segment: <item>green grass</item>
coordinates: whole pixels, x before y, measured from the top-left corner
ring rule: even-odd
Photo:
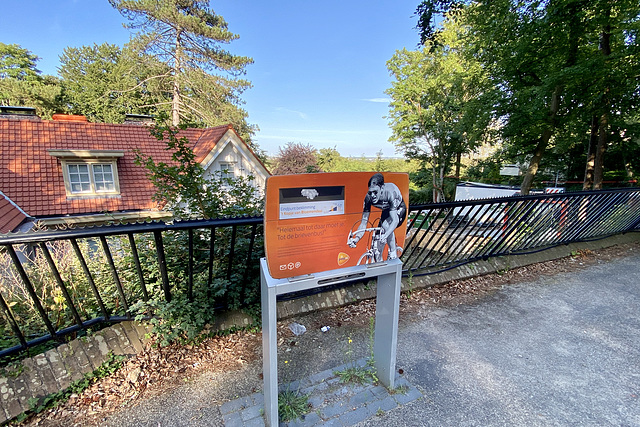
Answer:
[[[278,399],[278,410],[281,421],[286,422],[297,419],[309,412],[310,406],[308,401],[309,395],[300,394],[298,391],[287,390],[280,393]]]

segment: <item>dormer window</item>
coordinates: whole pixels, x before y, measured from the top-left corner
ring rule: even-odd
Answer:
[[[60,159],[65,185],[66,192],[68,197],[79,197],[86,196],[95,197],[115,195],[120,195],[117,171],[117,158],[124,156],[124,152],[119,150],[48,150],[49,154]]]
[[[114,168],[112,164],[100,163],[91,164],[83,163],[66,163],[69,182],[69,190],[71,194],[102,193],[116,193],[115,181],[113,172]]]

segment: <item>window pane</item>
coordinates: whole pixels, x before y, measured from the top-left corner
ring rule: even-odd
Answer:
[[[88,165],[76,164],[68,165],[68,177],[69,179],[71,192],[76,193],[80,193],[91,192],[91,187],[90,178],[88,172]]]
[[[115,185],[113,176],[112,171],[112,166],[109,164],[97,164],[93,166],[93,174],[96,192],[109,192],[115,190]]]
[[[221,176],[224,178],[234,178],[234,165],[232,164],[227,163],[223,163],[220,165],[221,169]]]

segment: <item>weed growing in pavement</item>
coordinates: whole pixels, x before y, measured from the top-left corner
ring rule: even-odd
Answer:
[[[408,274],[407,283],[407,288],[406,295],[408,299],[411,299],[413,295],[414,290],[413,275],[412,271],[410,270]]]
[[[278,401],[278,408],[280,420],[286,422],[300,418],[309,411],[309,400],[308,402],[309,395],[300,394],[299,391],[291,390],[285,390],[279,394]]]
[[[287,384],[287,388],[278,394],[278,413],[281,421],[286,422],[300,418],[309,411],[310,407],[309,398],[309,394],[301,394],[299,388],[294,390],[290,389],[290,382],[286,380],[286,372],[285,374],[285,381]],[[289,364],[289,360],[284,360],[285,368],[285,373]]]
[[[8,363],[4,366],[0,366],[0,376],[12,378],[17,378],[23,371],[24,373],[25,368],[21,360],[15,360]]]
[[[347,337],[345,356],[345,369],[333,372],[334,374],[340,378],[341,382],[346,383],[352,383],[361,384],[374,383],[378,382],[377,372],[375,368],[375,363],[373,346],[375,337],[374,332],[375,319],[370,316],[369,345],[369,355],[365,366],[359,366],[356,362],[354,355],[353,342],[350,336]]]
[[[401,385],[389,391],[391,395],[392,394],[403,394],[403,395],[407,393],[409,389],[408,386],[404,385]]]
[[[496,273],[496,274],[501,275],[507,274],[511,269],[508,265],[506,268],[497,270]]]
[[[368,344],[369,355],[367,359],[367,366],[369,370],[372,382],[376,383],[378,382],[377,371],[375,367],[375,355],[374,351],[375,337],[375,318],[370,316],[369,321]]]

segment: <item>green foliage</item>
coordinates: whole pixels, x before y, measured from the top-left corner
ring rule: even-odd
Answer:
[[[62,88],[59,80],[55,77],[46,75],[42,76],[40,71],[36,67],[39,58],[26,49],[14,44],[8,45],[0,42],[0,105],[24,106],[35,107],[38,114],[44,118],[51,118],[52,114],[66,109],[61,98]]]
[[[607,169],[615,169],[629,176],[635,171],[632,156],[620,156],[631,145],[631,152],[635,152],[633,140],[638,134],[633,121],[638,118],[640,62],[628,60],[638,55],[640,48],[637,36],[640,30],[640,4],[633,0],[616,1],[558,0],[543,2],[532,0],[516,2],[512,0],[477,1],[423,0],[417,10],[421,38],[432,55],[451,44],[449,27],[459,25],[465,30],[455,35],[454,44],[463,61],[471,58],[480,65],[492,84],[479,98],[484,111],[492,116],[491,127],[498,133],[507,163],[529,164],[521,189],[525,195],[534,183],[559,173],[573,179],[581,179],[585,171],[586,153],[591,154],[593,176],[605,176]],[[447,86],[438,92],[444,101],[448,98]],[[474,118],[474,113],[463,111],[463,119]],[[498,177],[485,176],[486,182],[498,182]],[[448,107],[438,107],[442,114]],[[539,173],[548,176],[536,178]],[[470,173],[479,176],[477,170]]]
[[[413,271],[409,270],[409,273],[407,279],[407,287],[406,294],[408,299],[411,299],[413,295],[414,289]]]
[[[36,67],[39,58],[28,50],[23,48],[16,44],[7,44],[0,42],[0,79],[4,79],[8,78],[18,80],[38,80],[40,72]]]
[[[149,78],[156,74],[166,71],[166,67],[149,57],[142,56],[128,45],[123,48],[106,43],[100,45],[84,46],[79,48],[67,47],[61,56],[59,72],[64,88],[64,99],[73,113],[85,115],[92,122],[123,123],[126,113],[145,114],[155,114],[158,110],[154,105],[166,101],[164,96],[158,97],[157,79]],[[145,61],[144,66],[140,66],[140,61]]]
[[[183,255],[186,248],[190,245],[188,232],[167,232],[163,234],[169,282],[178,285],[171,288],[172,301],[166,301],[159,276],[154,253],[155,247],[149,235],[137,242],[142,264],[149,267],[148,276],[156,280],[150,284],[149,299],[137,303],[134,307],[139,317],[154,316],[151,322],[162,346],[174,341],[192,341],[209,324],[213,322],[217,308],[223,306],[233,309],[245,308],[254,313],[259,301],[259,264],[250,262],[250,249],[256,260],[264,243],[259,232],[251,248],[251,227],[236,228],[235,241],[231,228],[200,230],[193,230],[191,243],[194,255],[193,288],[189,289],[188,258]],[[177,218],[258,215],[263,211],[263,198],[252,184],[251,178],[235,178],[223,177],[216,173],[207,176],[195,157],[188,140],[178,134],[186,126],[180,125],[178,129],[164,125],[157,125],[151,129],[151,133],[160,140],[164,140],[172,154],[172,164],[157,162],[139,152],[136,161],[148,169],[150,179],[157,189],[155,198],[170,207]],[[215,242],[211,271],[208,264],[211,242]],[[234,245],[234,263],[229,267],[229,248]]]
[[[415,12],[418,17],[418,23],[416,27],[420,35],[420,44],[424,45],[431,44],[438,47],[439,36],[442,29],[436,25],[437,17],[456,12],[461,9],[464,3],[458,0],[422,0]]]
[[[24,372],[25,368],[20,360],[16,360],[9,363],[5,365],[0,365],[0,376],[3,377],[13,378],[17,377]]]
[[[489,158],[485,159],[481,159],[474,162],[465,172],[464,178],[470,181],[497,184],[503,183],[504,179],[500,174],[501,163],[493,158]]]
[[[301,394],[297,391],[290,390],[286,390],[278,394],[278,413],[281,421],[286,422],[294,420],[309,412],[310,407],[308,399],[309,399],[309,394],[305,395]]]
[[[78,245],[108,315],[135,315],[139,318],[151,317],[154,330],[163,345],[176,340],[191,341],[211,322],[219,306],[234,309],[246,308],[256,316],[259,299],[259,268],[257,263],[263,243],[260,231],[252,239],[253,226],[194,230],[190,233],[186,231],[165,231],[162,235],[171,299],[167,301],[158,263],[156,243],[152,234],[138,234],[133,242],[137,250],[144,280],[144,289],[137,273],[131,243],[127,236],[112,236],[107,239],[124,295],[120,294],[99,240],[89,239],[79,240]],[[148,167],[152,181],[158,189],[158,199],[173,207],[180,218],[255,215],[262,211],[262,198],[248,179],[221,178],[217,175],[205,176],[185,138],[179,137],[180,130],[158,125],[151,130],[158,138],[165,138],[169,149],[174,153],[172,164],[157,164],[139,154],[139,161]],[[46,245],[74,304],[69,304],[58,286],[41,248],[15,247],[18,252],[28,255],[28,261],[22,265],[38,294],[38,298],[54,328],[61,329],[70,326],[75,322],[72,310],[73,305],[82,319],[91,319],[103,316],[103,312],[70,241],[55,241]],[[2,293],[23,333],[29,338],[47,334],[34,302],[7,254],[0,251],[0,275],[3,281]],[[6,321],[0,322],[0,334],[2,349],[19,344]],[[184,250],[190,246],[190,236],[193,249],[193,271],[189,274],[189,259]],[[233,244],[233,260],[229,250]],[[208,260],[212,254],[211,270]],[[192,276],[192,286],[187,285]]]
[[[209,280],[208,262],[209,244],[211,237],[210,230],[194,230],[194,260],[193,287],[190,295],[188,288],[188,257],[183,256],[187,243],[187,232],[165,233],[164,240],[169,280],[171,284],[171,301],[167,302],[159,279],[149,284],[149,297],[148,301],[140,300],[131,307],[141,321],[145,317],[153,316],[150,322],[161,346],[167,345],[175,341],[185,343],[194,341],[208,325],[212,324],[220,307],[226,307],[230,309],[245,309],[250,313],[259,313],[259,272],[255,262],[250,264],[249,271],[245,271],[245,263],[249,255],[250,229],[238,229],[236,237],[235,254],[232,266],[233,273],[227,276],[228,254],[225,252],[231,243],[229,230],[216,230],[214,260],[211,280]],[[143,239],[138,245],[143,264],[148,259],[151,263],[150,273],[158,275],[154,256],[155,246],[145,244]],[[254,245],[258,249],[262,244],[262,239],[257,239]],[[252,257],[259,258],[255,247]]]
[[[180,135],[180,130],[186,129],[187,125],[182,124],[177,129],[161,123],[151,128],[152,135],[158,139],[166,142],[168,150],[172,151],[172,163],[158,162],[140,151],[136,151],[136,163],[147,168],[149,178],[156,188],[154,199],[168,206],[177,218],[187,218],[191,217],[212,218],[227,216],[259,215],[263,208],[263,199],[252,183],[253,177],[223,177],[219,170],[206,177],[201,165],[197,162],[189,141],[186,137]],[[162,123],[162,115],[159,121]]]
[[[194,230],[194,266],[192,291],[188,289],[188,257],[184,256],[188,243],[188,232],[163,232],[163,239],[172,301],[166,301],[158,266],[155,242],[150,234],[137,234],[135,242],[139,257],[148,297],[145,301],[127,237],[112,237],[108,240],[125,297],[130,305],[129,312],[140,319],[150,317],[160,343],[164,345],[174,341],[192,341],[212,321],[219,308],[246,309],[257,319],[259,315],[259,271],[257,262],[250,262],[247,270],[252,227],[237,227],[233,263],[228,267],[232,230],[216,229],[211,280],[209,280],[208,261],[212,230]],[[82,319],[90,319],[102,316],[102,312],[79,262],[68,242],[61,241],[48,245],[53,259]],[[0,275],[3,281],[2,293],[23,333],[29,338],[45,335],[47,331],[28,292],[6,254],[0,252]],[[71,309],[57,286],[41,250],[37,249],[28,262],[22,264],[38,294],[43,307],[54,327],[60,329],[75,324]],[[127,314],[102,250],[95,241],[80,241],[79,245],[108,314],[123,316]],[[0,348],[4,349],[20,343],[3,318],[0,322]],[[251,259],[257,260],[261,256],[262,238],[258,236],[254,243]],[[27,248],[17,248],[22,253],[28,253]],[[55,344],[51,342],[44,350]]]
[[[404,172],[412,172],[418,169],[419,165],[417,161],[401,158],[386,158],[382,157],[382,152],[376,153],[376,158],[364,157],[342,157],[336,148],[322,148],[316,153],[317,163],[320,169],[326,172],[371,171]]]
[[[639,23],[640,6],[637,1],[604,2],[560,0],[549,2],[528,1],[519,3],[517,8],[510,0],[500,0],[491,2],[473,2],[466,22],[473,28],[472,36],[468,41],[470,52],[476,55],[490,73],[498,92],[495,114],[503,123],[501,134],[511,154],[528,156],[529,169],[523,184],[523,193],[527,192],[537,171],[544,167],[542,156],[555,155],[560,158],[571,149],[588,141],[592,118],[608,118],[608,124],[595,131],[603,136],[615,134],[612,130],[624,128],[630,114],[637,110],[639,65],[637,61],[628,61],[629,56],[638,54],[637,34]],[[585,151],[579,153],[584,160]]]
[[[408,393],[409,389],[410,388],[406,385],[401,385],[397,387],[391,390],[390,389],[390,394],[394,395],[395,394],[401,394],[403,395]]]
[[[375,318],[370,317],[368,344],[369,353],[365,366],[361,366],[355,359],[354,354],[352,339],[348,336],[346,340],[345,357],[345,368],[334,372],[343,383],[354,383],[358,384],[377,383],[378,381],[377,372],[374,365]]]
[[[49,320],[55,328],[60,329],[73,325],[75,322],[71,308],[58,285],[40,246],[31,248],[25,245],[16,246],[16,251],[29,255],[29,260],[23,263],[23,267],[33,286]],[[81,318],[88,319],[99,317],[103,315],[87,278],[73,249],[68,241],[49,242],[47,247],[65,285]],[[12,263],[7,253],[0,253],[0,276],[3,282],[2,295],[25,336],[34,337],[44,335],[48,332],[26,287]],[[93,240],[84,240],[77,242],[91,273],[94,283],[100,291],[102,301],[108,314],[122,316],[126,315],[125,306],[114,282],[105,256],[97,242]],[[128,245],[125,239],[120,237],[109,237],[108,241],[112,249],[116,266],[120,271],[133,270],[132,259],[124,256],[124,252],[113,248],[126,248]],[[130,301],[143,297],[137,279],[133,274],[121,276],[126,299]],[[19,344],[8,324],[4,321],[0,323],[1,348],[7,348]]]
[[[453,200],[455,196],[455,192],[456,186],[459,181],[458,179],[447,177],[443,178],[441,184],[436,188],[434,187],[432,170],[431,172],[425,168],[421,168],[409,174],[411,183],[414,184],[417,189],[410,188],[409,195],[409,200],[410,204],[421,204],[432,203],[434,202],[435,194],[441,192],[444,196],[444,200]]]
[[[388,61],[387,66],[394,80],[386,92],[391,98],[389,118],[392,131],[392,138],[397,148],[409,158],[418,160],[423,168],[431,167],[431,185],[434,190],[434,202],[445,201],[444,180],[459,154],[470,152],[482,143],[487,132],[490,116],[490,110],[485,99],[490,90],[488,77],[481,64],[472,57],[464,54],[463,46],[460,41],[467,31],[460,21],[450,16],[439,36],[439,45],[431,43],[416,51],[400,50]]]
[[[252,85],[242,77],[245,66],[251,63],[253,59],[231,53],[223,47],[239,37],[229,31],[227,22],[210,8],[207,0],[109,0],[111,4],[130,21],[129,28],[138,30],[131,42],[136,51],[144,53],[143,57],[151,56],[158,62],[164,64],[165,69],[149,77],[157,81],[157,85],[153,90],[158,100],[162,94],[170,94],[170,100],[160,101],[154,106],[170,105],[172,125],[176,126],[182,122],[199,122],[210,126],[231,123],[247,142],[255,129],[246,122],[247,112],[241,108],[241,94]]]

